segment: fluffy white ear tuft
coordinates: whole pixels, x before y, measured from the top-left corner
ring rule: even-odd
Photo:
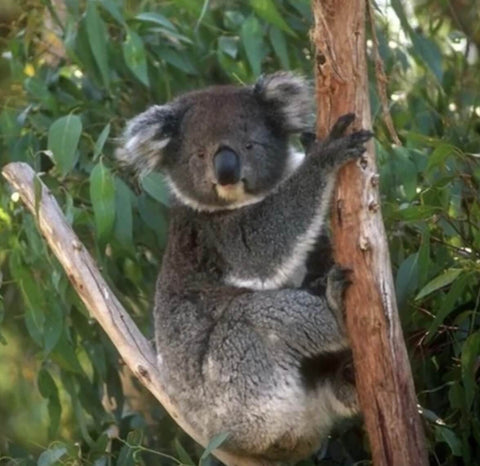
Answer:
[[[121,163],[131,166],[142,175],[144,175],[160,166],[162,161],[162,151],[170,142],[175,116],[172,106],[168,105],[156,105],[151,107],[128,122],[123,135],[123,147],[116,150],[116,157]]]
[[[260,77],[254,87],[254,92],[264,101],[273,105],[283,119],[283,125],[288,132],[294,133],[311,130],[314,119],[314,110],[312,89],[310,83],[303,77],[290,72],[276,72],[276,73]]]

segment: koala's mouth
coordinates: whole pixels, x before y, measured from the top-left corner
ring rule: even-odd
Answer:
[[[249,197],[245,190],[245,185],[243,181],[240,181],[234,184],[229,184],[225,185],[215,184],[215,190],[219,198],[229,202],[241,202],[247,200]]]

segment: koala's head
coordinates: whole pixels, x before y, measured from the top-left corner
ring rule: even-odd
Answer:
[[[124,135],[125,145],[119,157],[143,173],[153,170],[161,170],[178,200],[196,209],[209,211],[234,208],[260,201],[274,189],[297,168],[302,159],[289,145],[290,135],[311,129],[313,111],[310,87],[306,80],[290,73],[281,72],[259,78],[255,85],[242,87],[228,86],[218,86],[186,94],[165,105],[155,105],[129,122]]]

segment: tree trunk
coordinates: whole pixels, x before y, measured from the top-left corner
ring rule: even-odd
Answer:
[[[354,270],[353,283],[346,293],[346,323],[353,352],[358,394],[371,446],[373,463],[377,465],[428,465],[423,428],[418,413],[412,376],[398,315],[388,249],[379,203],[378,183],[373,144],[369,142],[366,157],[358,164],[351,163],[341,170],[332,204],[332,225],[335,261]],[[338,117],[352,111],[357,115],[356,128],[371,128],[371,123],[365,52],[365,18],[366,2],[362,0],[313,0],[315,23],[313,38],[316,47],[315,66],[318,113],[317,132],[319,137],[324,137]]]

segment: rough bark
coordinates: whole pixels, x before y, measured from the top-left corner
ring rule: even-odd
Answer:
[[[346,323],[353,351],[357,388],[371,447],[373,463],[377,465],[428,465],[423,428],[419,415],[410,366],[398,315],[387,243],[379,204],[378,179],[375,162],[374,145],[370,143],[364,160],[357,164],[349,164],[340,172],[332,206],[332,224],[335,261],[354,270],[353,283],[346,293]],[[365,52],[365,0],[313,0],[315,23],[312,37],[316,47],[315,66],[318,113],[317,130],[319,136],[323,138],[338,117],[352,111],[357,115],[356,128],[371,128],[371,123]]]
[[[206,446],[210,439],[203,438],[184,420],[172,399],[168,395],[162,383],[161,375],[156,364],[156,356],[152,347],[116,298],[99,272],[94,260],[68,224],[58,204],[51,193],[35,174],[31,167],[24,163],[11,163],[3,168],[2,173],[36,219],[39,230],[64,269],[72,284],[92,316],[97,320],[111,340],[126,364],[144,386],[153,394],[182,429],[201,445]],[[260,466],[262,462],[249,458],[242,458],[215,449],[214,455],[228,466]],[[35,204],[35,192],[41,193]]]

